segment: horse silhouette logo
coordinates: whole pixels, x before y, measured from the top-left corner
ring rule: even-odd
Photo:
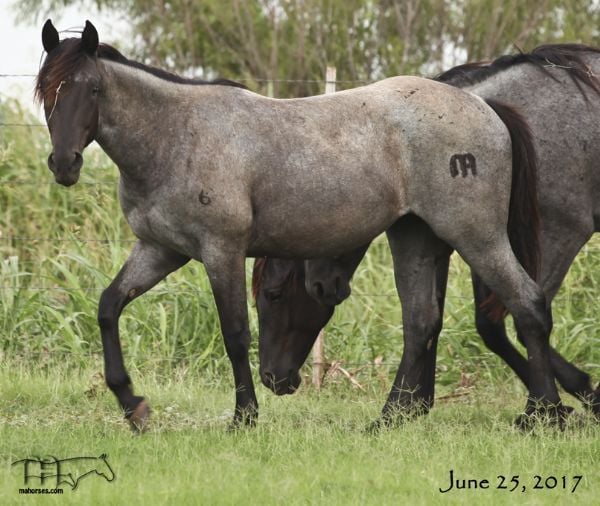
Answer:
[[[55,481],[56,488],[63,484],[70,486],[72,490],[76,490],[80,481],[84,478],[94,474],[103,478],[108,482],[112,482],[115,478],[115,473],[110,465],[106,454],[102,454],[97,457],[73,457],[62,459],[58,459],[53,456],[43,458],[37,457],[31,458],[27,458],[12,462],[12,466],[23,464],[24,484],[29,485],[31,480],[38,480],[41,485],[48,484],[48,481]]]

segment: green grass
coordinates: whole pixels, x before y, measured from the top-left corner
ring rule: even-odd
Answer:
[[[185,371],[166,377],[135,372],[137,390],[147,394],[155,410],[150,431],[140,437],[131,434],[118,412],[112,395],[98,381],[99,362],[84,370],[63,365],[36,371],[9,361],[0,367],[0,414],[0,504],[30,504],[33,498],[17,494],[22,484],[22,468],[11,468],[10,462],[29,456],[55,455],[59,458],[107,453],[117,479],[110,483],[95,475],[84,479],[75,492],[67,488],[60,498],[45,496],[45,502],[89,504],[342,504],[433,504],[442,501],[452,504],[488,502],[494,504],[594,504],[598,494],[598,469],[600,450],[600,426],[586,419],[562,432],[541,428],[531,435],[521,434],[510,423],[521,406],[520,387],[512,380],[495,386],[472,390],[468,395],[439,402],[430,415],[373,437],[363,430],[378,413],[388,386],[375,381],[367,383],[363,392],[337,382],[319,393],[308,387],[291,397],[278,398],[259,387],[260,418],[256,429],[226,433],[233,401],[232,387],[226,379],[217,384]],[[533,490],[534,476],[584,476],[575,493],[563,490]],[[446,487],[450,468],[464,478],[488,479],[494,488],[487,490],[455,490],[443,495],[437,489]],[[499,475],[517,475],[526,492],[495,489]]]

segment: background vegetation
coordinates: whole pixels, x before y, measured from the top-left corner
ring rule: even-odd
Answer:
[[[56,14],[69,5],[80,6],[85,19],[86,7],[94,6],[120,14],[131,27],[130,40],[118,41],[121,49],[152,64],[203,77],[221,76],[247,80],[252,89],[284,97],[295,97],[323,92],[321,83],[327,65],[336,66],[340,87],[354,87],[357,81],[368,81],[399,74],[417,74],[432,75],[459,63],[496,57],[506,52],[512,53],[519,49],[532,49],[535,45],[560,41],[580,41],[600,46],[600,10],[598,0],[227,0],[132,0],[21,0],[16,3],[23,18],[40,22],[47,16]],[[272,80],[272,90],[266,81]]]
[[[326,357],[334,362],[319,393],[306,384],[297,395],[280,400],[258,385],[261,414],[258,431],[225,436],[224,429],[233,405],[231,370],[223,346],[212,296],[202,265],[191,263],[126,308],[121,321],[123,351],[137,391],[148,394],[156,413],[150,435],[131,440],[102,378],[101,342],[95,318],[99,295],[125,261],[134,240],[117,204],[117,170],[97,147],[87,149],[81,183],[68,189],[56,185],[44,162],[50,149],[46,128],[22,126],[36,122],[16,100],[0,102],[0,468],[0,504],[16,502],[19,480],[9,461],[29,455],[107,452],[114,457],[120,480],[112,487],[96,481],[70,499],[83,503],[118,504],[126,491],[151,504],[177,498],[183,503],[234,503],[252,496],[265,503],[369,502],[390,503],[409,497],[416,504],[439,500],[438,490],[452,467],[472,476],[493,479],[498,474],[585,474],[580,494],[570,495],[557,490],[523,496],[525,503],[592,503],[597,496],[598,430],[592,423],[570,428],[565,434],[541,431],[534,439],[515,432],[509,424],[524,403],[525,391],[505,365],[484,347],[474,330],[472,297],[468,269],[455,254],[452,262],[444,325],[439,347],[436,409],[429,417],[376,439],[365,436],[361,429],[377,415],[390,386],[402,349],[401,311],[395,292],[387,244],[378,238],[356,275],[353,296],[339,308],[326,330]],[[600,45],[598,1],[435,0],[379,1],[289,0],[216,1],[99,0],[93,5],[123,13],[132,26],[132,40],[115,42],[124,53],[187,74],[245,79],[250,88],[284,97],[322,92],[325,65],[337,65],[339,88],[397,73],[433,74],[453,64],[556,41],[575,41]],[[597,236],[580,252],[554,304],[553,346],[599,381],[600,375],[600,327],[598,323],[600,283],[600,241]],[[66,5],[91,5],[90,1],[22,0],[18,4],[24,17],[38,20]],[[513,504],[514,495],[468,495],[469,500]],[[257,335],[255,312],[250,306],[252,334]],[[251,361],[257,369],[258,359],[254,340]],[[468,496],[458,495],[449,501],[462,502]]]

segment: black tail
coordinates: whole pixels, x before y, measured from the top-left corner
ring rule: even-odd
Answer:
[[[509,131],[512,144],[512,180],[508,224],[507,228],[509,240],[516,257],[532,279],[538,280],[541,259],[539,234],[540,224],[537,191],[537,158],[530,130],[526,120],[513,108],[496,100],[485,99],[486,103],[492,108],[505,124]],[[497,322],[506,315],[506,309],[493,292],[481,305],[491,319]]]

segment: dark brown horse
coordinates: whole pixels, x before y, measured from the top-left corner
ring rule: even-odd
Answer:
[[[600,231],[600,133],[600,53],[597,49],[578,45],[541,46],[530,53],[502,57],[491,63],[469,64],[452,69],[436,78],[453,85],[463,87],[474,93],[518,106],[529,122],[540,159],[538,183],[541,215],[542,258],[540,281],[550,301],[554,297],[575,255],[595,231]],[[293,393],[299,384],[298,370],[305,360],[319,331],[329,320],[336,305],[349,294],[349,281],[367,248],[360,249],[333,261],[313,262],[305,267],[302,262],[277,259],[257,259],[254,271],[254,288],[260,324],[259,344],[262,382],[278,394]],[[394,265],[398,292],[402,300],[405,345],[401,366],[384,411],[384,420],[389,409],[425,412],[433,405],[436,346],[441,329],[449,256],[453,249],[438,237],[424,221],[414,216],[403,218],[394,226],[403,230],[403,240],[388,234],[394,255]],[[478,276],[473,272],[477,328],[487,346],[503,358],[528,387],[531,373],[527,360],[518,352],[507,338],[503,319],[489,313],[485,303],[490,293]],[[559,383],[600,416],[600,392],[591,386],[590,377],[552,349],[550,357],[553,371]],[[422,247],[416,248],[417,241],[406,240],[411,236],[421,239]],[[519,244],[512,240],[513,247],[519,248]]]

